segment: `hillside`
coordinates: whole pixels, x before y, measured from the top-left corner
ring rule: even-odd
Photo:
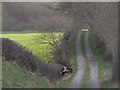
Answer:
[[[5,88],[12,88],[10,87],[15,88],[24,88],[22,87],[29,88],[37,88],[35,87],[40,88],[45,88],[45,87],[47,88],[48,86],[44,81],[40,75],[37,75],[31,72],[27,71],[23,71],[17,64],[13,63],[5,62],[3,60],[2,66],[3,64],[3,70],[2,68],[3,72],[2,75],[3,75],[2,79],[3,78],[2,84],[3,83],[2,87]]]
[[[118,48],[119,48],[118,41],[119,38],[118,33],[118,22],[119,18],[118,16],[120,4],[117,2],[76,2],[44,2],[2,2],[2,13],[0,10],[0,20],[2,20],[2,34],[0,34],[1,46],[1,58],[2,62],[0,64],[3,64],[0,69],[4,71],[2,73],[3,78],[0,77],[0,84],[3,79],[3,87],[17,87],[21,88],[24,87],[33,88],[31,87],[40,88],[46,87],[51,88],[114,88],[118,89],[119,77],[120,73],[118,67],[119,69]]]

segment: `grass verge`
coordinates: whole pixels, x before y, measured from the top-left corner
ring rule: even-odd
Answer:
[[[2,68],[3,70],[2,74],[3,78],[2,76],[3,80],[3,88],[47,88],[48,86],[43,80],[41,76],[39,75],[37,75],[28,71],[24,71],[16,64],[11,63],[4,61],[2,62],[3,66]]]
[[[80,41],[80,43],[81,51],[84,57],[87,58],[87,56],[85,47],[85,43],[84,39],[85,35],[85,32],[81,32]]]
[[[90,33],[89,31],[89,35],[88,39],[89,37],[89,42],[91,49],[96,61],[98,64],[99,78],[100,89],[101,88],[114,88],[119,87],[117,85],[119,84],[112,83],[112,85],[105,84],[107,83],[109,83],[105,81],[110,81],[112,75],[111,66],[112,68],[111,64],[110,64],[106,62],[105,62],[104,58],[99,55],[101,54],[99,54],[97,49],[93,47],[93,43],[96,44],[93,42],[94,38],[94,33],[91,29]]]
[[[102,82],[103,82],[105,78],[104,77],[104,72],[105,64],[107,63],[105,63],[103,58],[101,58],[96,48],[93,47],[93,43],[94,37],[93,35],[95,34],[91,31],[90,33],[89,31],[89,36],[88,37],[91,50],[93,54],[98,65],[99,76],[97,77],[99,77],[99,81],[100,87],[102,86]]]

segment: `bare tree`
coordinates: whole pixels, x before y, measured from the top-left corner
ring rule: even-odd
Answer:
[[[58,3],[58,11],[59,11],[71,17],[72,19],[73,17],[73,24],[74,22],[73,28],[80,29],[78,28],[82,28],[88,26],[95,31],[97,35],[101,37],[102,41],[105,42],[106,46],[107,46],[107,50],[111,50],[112,52],[112,56],[113,56],[112,60],[113,64],[113,79],[116,81],[118,81],[118,51],[117,53],[118,49],[118,45],[117,47],[118,39],[118,3],[93,3],[87,2],[85,3]]]

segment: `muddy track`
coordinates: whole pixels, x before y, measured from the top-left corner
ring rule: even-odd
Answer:
[[[83,75],[84,75],[85,67],[85,61],[81,51],[80,44],[80,34],[79,32],[76,40],[76,47],[77,61],[77,71],[71,83],[69,88],[79,88],[82,81]]]
[[[89,46],[88,39],[88,32],[85,32],[85,45],[88,61],[89,59],[90,71],[90,86],[88,87],[93,88],[99,88],[98,77],[98,66],[93,55],[91,50]]]

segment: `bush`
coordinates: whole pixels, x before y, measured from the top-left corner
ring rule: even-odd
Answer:
[[[19,44],[18,44],[13,41],[6,38],[1,38],[2,40],[2,57],[6,58],[3,61],[5,60],[9,62],[16,62],[23,70],[25,69],[30,71],[34,73],[40,73],[40,74],[45,76],[49,78],[50,81],[53,81],[60,78],[61,76],[60,72],[62,71],[63,67],[63,65],[55,63],[53,64],[46,64],[42,62],[30,52],[29,52],[23,47]]]
[[[38,62],[38,58],[32,55],[32,53],[25,50],[24,46],[23,48],[20,44],[18,44],[11,40],[4,38],[2,38],[2,56],[5,57],[6,62],[7,61],[15,62],[16,61],[19,66],[23,68],[24,66],[27,70],[28,69],[33,72],[35,71],[37,67],[36,64]]]
[[[112,53],[111,55],[110,51],[108,51],[107,47],[104,41],[102,41],[101,37],[96,34],[94,35],[93,36],[94,39],[93,40],[94,45],[93,43],[93,47],[97,49],[99,54],[107,61],[107,60],[111,61],[112,59]]]
[[[70,38],[71,31],[66,31],[68,32],[64,33],[64,35],[62,39],[61,38],[61,42],[55,49],[55,62],[58,63],[59,63],[65,66],[70,69],[71,69],[71,66],[69,56],[70,52],[69,54],[69,44],[70,40],[71,36]]]

